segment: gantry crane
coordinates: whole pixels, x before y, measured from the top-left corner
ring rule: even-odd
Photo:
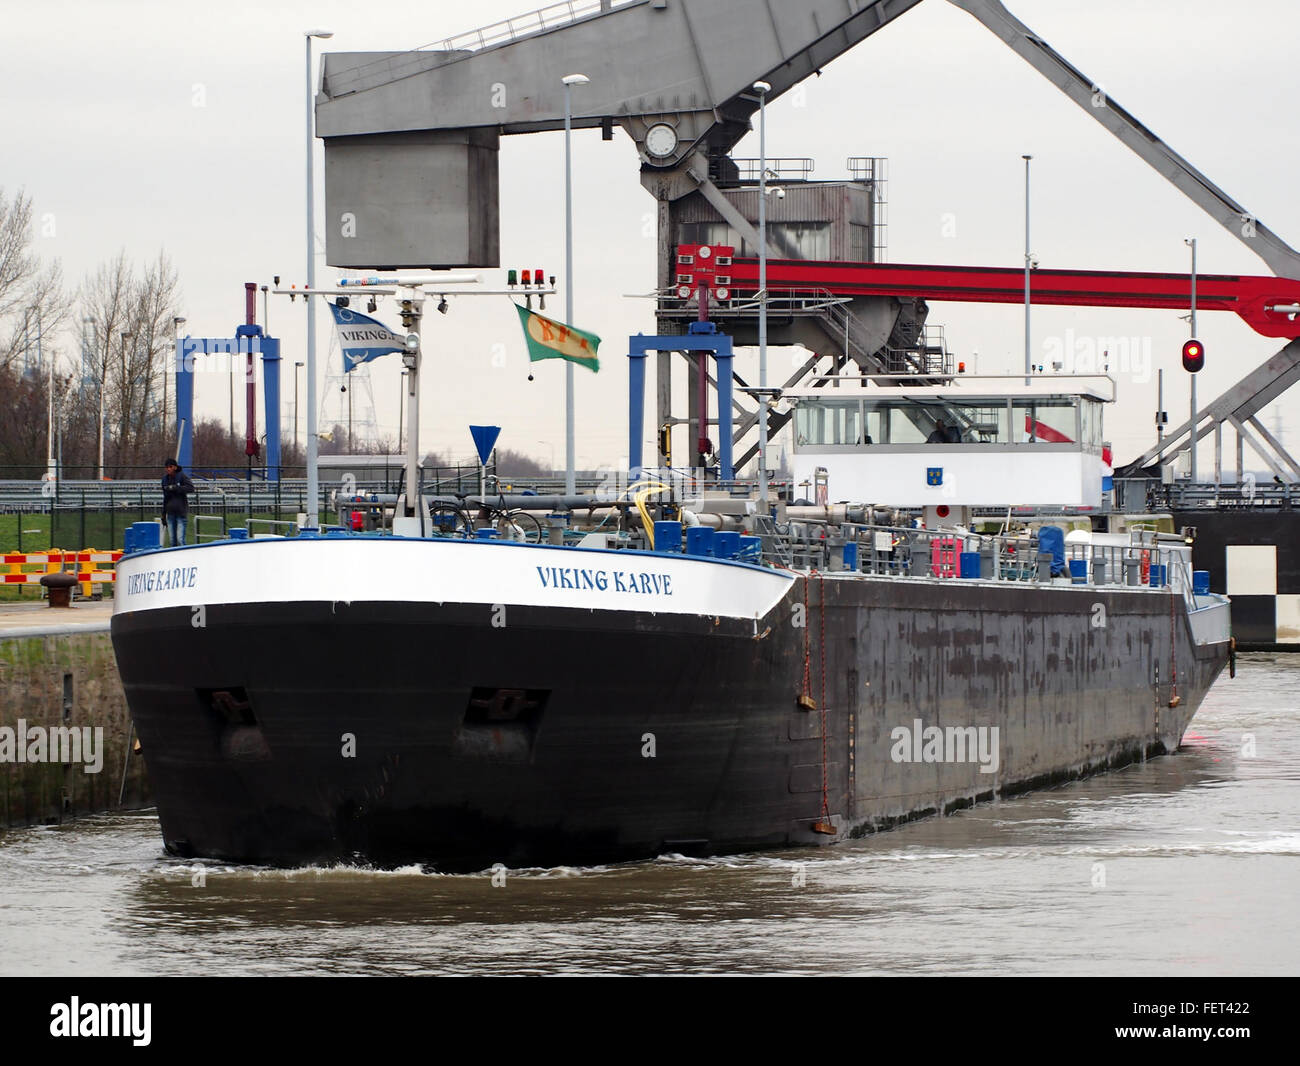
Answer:
[[[731,152],[748,132],[761,101],[754,84],[766,81],[770,102],[919,4],[918,0],[572,0],[411,51],[325,54],[316,106],[317,133],[326,145],[327,259],[336,267],[497,266],[497,150],[500,136],[564,128],[565,75],[579,70],[591,75],[572,126],[601,129],[608,140],[618,125],[635,141],[640,155],[640,178],[659,206],[658,285],[671,293],[676,249],[669,220],[673,203],[698,193],[755,250],[759,243],[757,229],[720,187],[738,176]],[[1300,344],[1292,327],[1300,255],[1157,136],[996,0],[949,0],[978,21],[1263,260],[1280,280],[1201,278],[1205,301],[1217,297],[1266,335],[1293,338],[1271,361],[1163,438],[1139,463],[1168,462],[1195,440],[1230,425],[1245,439],[1278,471],[1300,478],[1300,469],[1254,418],[1259,409],[1300,378]],[[924,300],[953,298],[943,284],[961,268],[915,267],[914,289],[880,271],[855,297],[886,320],[924,322]],[[1062,302],[1125,306],[1174,306],[1190,283],[1186,276],[1093,274],[1089,277],[1131,280]],[[669,353],[661,352],[658,365],[659,425],[672,422]],[[986,294],[1008,288],[995,269],[965,274],[967,295],[985,283]],[[1052,275],[1071,286],[1084,274],[1039,271],[1038,300],[1051,303]],[[874,355],[845,337],[841,354],[875,370]],[[782,269],[808,277],[820,267],[778,264],[768,287],[775,293]],[[736,398],[741,436],[756,420]],[[768,255],[789,259],[769,238]],[[1213,298],[1207,284],[1232,290]],[[817,379],[814,359],[801,372]]]

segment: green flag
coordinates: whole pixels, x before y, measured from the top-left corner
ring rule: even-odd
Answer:
[[[597,354],[600,337],[554,321],[516,304],[528,346],[530,361],[557,358],[567,359],[597,372],[599,368]]]

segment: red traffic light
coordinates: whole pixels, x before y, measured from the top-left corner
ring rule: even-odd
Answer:
[[[1182,348],[1182,361],[1184,369],[1190,373],[1197,373],[1203,368],[1205,359],[1204,347],[1199,340],[1188,340]]]

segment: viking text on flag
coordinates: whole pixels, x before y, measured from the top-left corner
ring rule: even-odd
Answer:
[[[368,316],[330,303],[343,355],[345,372],[350,372],[359,364],[392,352],[405,350],[405,338],[391,331],[380,322]]]

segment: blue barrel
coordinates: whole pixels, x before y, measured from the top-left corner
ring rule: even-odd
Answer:
[[[1040,554],[1047,554],[1051,555],[1050,570],[1051,576],[1057,576],[1065,572],[1065,537],[1064,530],[1060,527],[1052,525],[1043,525],[1038,532],[1038,550]]]
[[[1068,565],[1071,579],[1073,584],[1087,584],[1088,563],[1086,559],[1070,559]]]
[[[711,526],[696,526],[686,528],[686,554],[694,556],[712,556],[712,539],[716,531]]]
[[[859,567],[858,543],[855,541],[850,541],[844,545],[843,550],[844,568],[848,571],[857,571]]]
[[[227,530],[229,540],[246,540],[250,539],[248,529],[244,527],[233,527]]]
[[[483,540],[491,540],[498,539],[500,533],[496,528],[486,527],[475,530],[475,535],[476,539]]]
[[[155,521],[135,522],[125,530],[124,543],[124,551],[128,553],[153,548],[158,548],[161,544],[161,523]]]
[[[1164,587],[1166,583],[1166,564],[1150,564],[1149,577],[1149,585],[1154,588],[1159,587]]]
[[[720,559],[735,560],[739,552],[741,533],[733,531],[716,531],[712,540],[713,556]]]
[[[1193,572],[1193,591],[1195,595],[1210,595],[1210,571],[1198,570]]]
[[[761,563],[762,553],[762,538],[758,536],[740,536],[740,550],[737,557],[738,561],[756,564]]]
[[[680,521],[656,521],[653,526],[654,536],[654,547],[657,552],[670,553],[682,553],[682,525]]]
[[[960,552],[959,557],[959,578],[976,579],[981,578],[981,560],[979,552]]]

